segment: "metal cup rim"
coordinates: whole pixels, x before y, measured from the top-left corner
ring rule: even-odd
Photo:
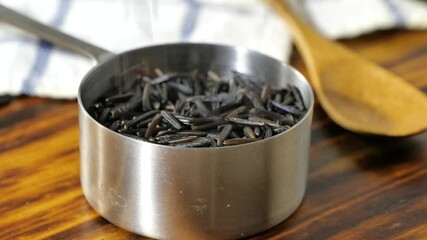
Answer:
[[[265,54],[244,47],[219,44],[195,43],[170,43],[164,44],[153,45],[129,50],[113,56],[99,63],[90,70],[83,78],[79,86],[77,99],[79,107],[86,116],[98,126],[112,134],[127,141],[133,141],[138,144],[147,144],[150,146],[155,146],[161,149],[174,150],[203,152],[208,151],[217,151],[223,149],[231,149],[240,148],[243,146],[252,146],[256,144],[262,144],[280,137],[293,131],[297,128],[308,118],[314,107],[314,94],[311,86],[304,76],[292,66],[282,62]],[[180,46],[197,46],[214,47],[227,48],[231,50],[236,50],[242,53],[256,54],[276,62],[280,64],[282,68],[286,68],[296,75],[299,80],[305,82],[309,90],[310,100],[309,105],[303,117],[295,124],[283,132],[268,138],[259,140],[252,142],[238,145],[228,146],[223,146],[215,148],[208,147],[192,148],[182,148],[174,146],[164,145],[148,142],[132,138],[111,130],[94,119],[88,112],[84,106],[81,98],[83,89],[86,83],[94,71],[95,71],[100,67],[106,64],[114,59],[122,57],[136,51],[146,50],[152,48],[177,47]]]

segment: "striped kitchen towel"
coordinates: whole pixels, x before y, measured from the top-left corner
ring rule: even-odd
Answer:
[[[49,0],[39,1],[17,0],[0,0],[0,3],[44,23],[77,37],[114,52],[120,52],[139,47],[163,43],[180,42],[199,42],[216,43],[247,47],[284,61],[288,59],[291,48],[290,38],[280,19],[260,0],[76,0]],[[75,98],[80,80],[90,68],[97,63],[78,54],[51,45],[13,27],[0,23],[0,95],[5,94],[17,95],[24,94],[58,98]],[[421,29],[427,27],[427,3],[415,0],[289,0],[293,7],[319,30],[330,38],[352,37],[378,29],[401,28]]]

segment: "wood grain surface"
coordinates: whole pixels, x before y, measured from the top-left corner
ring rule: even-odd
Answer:
[[[309,178],[306,196],[300,208],[287,220],[273,228],[252,238],[259,239],[427,239],[427,132],[410,137],[393,139],[363,136],[345,131],[329,120],[318,104],[315,108],[312,131]],[[78,104],[74,101],[63,101],[26,97],[21,97],[5,107],[0,108],[0,239],[146,239],[116,227],[98,215],[88,204],[82,194],[79,178]],[[427,92],[427,32],[388,31],[372,34],[343,42],[367,58],[379,63],[421,89]],[[298,54],[294,54],[291,63],[305,74],[304,66]]]

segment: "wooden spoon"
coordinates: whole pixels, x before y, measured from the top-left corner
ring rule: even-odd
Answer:
[[[390,136],[404,136],[413,134],[427,129],[427,96],[418,89],[406,82],[401,78],[373,63],[359,56],[340,44],[331,42],[314,31],[289,10],[283,0],[266,0],[282,18],[288,27],[305,62],[308,69],[311,84],[322,107],[332,120],[342,127],[355,132],[370,134]]]

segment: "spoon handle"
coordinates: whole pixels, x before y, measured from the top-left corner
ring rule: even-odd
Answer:
[[[314,51],[318,48],[322,48],[325,44],[329,45],[327,40],[306,23],[299,18],[296,14],[294,14],[283,0],[265,0],[271,7],[284,21],[283,21],[294,38],[295,44],[297,47],[309,68],[314,65],[313,57],[317,58],[323,56],[317,56],[317,51]]]
[[[94,58],[99,61],[114,54],[102,48],[96,46],[89,43],[66,34],[46,25],[40,23],[36,21],[2,5],[0,5],[0,21],[4,22],[29,32],[39,37],[44,40],[57,45],[83,54],[90,57]]]

